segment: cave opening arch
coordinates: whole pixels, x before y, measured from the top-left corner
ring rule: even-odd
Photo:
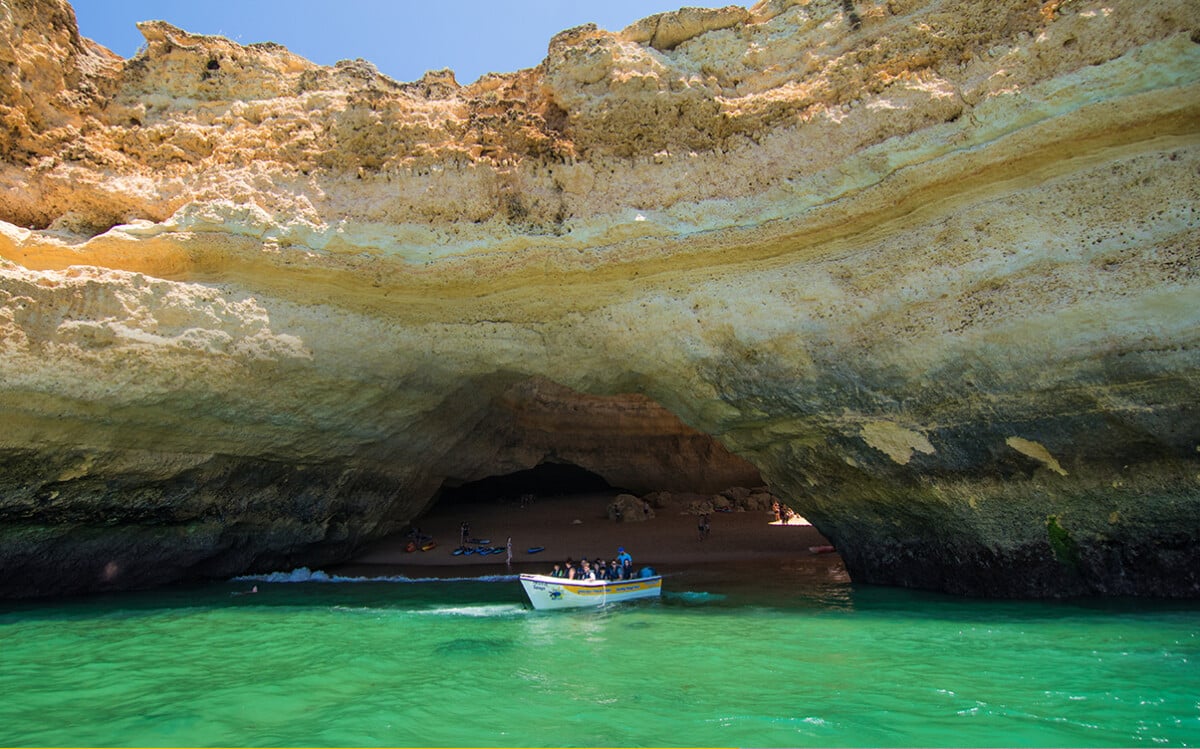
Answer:
[[[494,502],[501,504],[519,504],[546,497],[583,494],[609,494],[628,492],[626,488],[612,485],[603,476],[571,463],[546,461],[529,468],[506,473],[499,473],[464,483],[444,482],[432,502],[443,509],[463,504]]]
[[[808,555],[816,530],[790,533],[774,527],[773,503],[786,499],[773,495],[757,467],[724,446],[716,436],[691,427],[655,399],[640,393],[597,394],[581,392],[544,378],[528,378],[493,392],[469,434],[447,451],[420,511],[404,519],[423,536],[435,537],[439,548],[434,554],[402,557],[398,561],[431,564],[457,550],[461,561],[480,562],[480,556],[466,554],[472,537],[503,548],[511,540],[515,563],[557,558],[613,555],[621,543],[639,550],[644,561],[660,563],[666,545],[697,542],[699,516],[710,515],[714,534],[706,546],[726,558]],[[544,548],[542,556],[525,556],[529,548]],[[678,561],[695,551],[670,551]]]

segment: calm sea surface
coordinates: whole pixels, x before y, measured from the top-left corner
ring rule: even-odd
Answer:
[[[0,606],[0,745],[169,745],[828,746],[1194,746],[1200,743],[1200,604],[1141,601],[994,602],[850,585],[835,560],[817,558],[780,563],[665,571],[664,598],[586,611],[530,611],[515,578],[258,583],[258,595],[236,595],[257,581],[59,602]]]

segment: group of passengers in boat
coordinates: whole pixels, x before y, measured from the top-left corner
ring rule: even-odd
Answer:
[[[577,564],[570,557],[563,564],[555,563],[550,574],[551,577],[582,580],[627,580],[634,577],[632,556],[622,547],[618,547],[618,557],[607,562],[600,558],[589,560],[583,557]]]

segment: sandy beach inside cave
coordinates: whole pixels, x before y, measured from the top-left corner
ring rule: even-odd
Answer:
[[[661,508],[649,520],[619,523],[609,520],[605,512],[613,494],[596,493],[537,498],[523,507],[515,502],[458,502],[435,506],[431,513],[416,522],[422,533],[432,535],[438,546],[427,551],[406,552],[407,538],[395,536],[379,541],[338,571],[344,574],[374,575],[420,566],[423,574],[437,574],[436,568],[449,568],[448,574],[465,574],[465,568],[477,568],[480,574],[488,574],[505,565],[506,553],[484,556],[451,554],[459,546],[461,522],[470,522],[471,537],[490,540],[490,545],[504,547],[511,537],[513,571],[548,571],[553,563],[569,557],[612,559],[622,545],[633,555],[636,565],[667,566],[733,561],[765,560],[813,555],[809,548],[828,544],[827,539],[800,517],[786,525],[774,521],[772,512],[715,512],[710,515],[710,536],[704,540],[698,539],[698,515],[687,513],[683,505]],[[542,552],[529,554],[528,547],[545,546]]]

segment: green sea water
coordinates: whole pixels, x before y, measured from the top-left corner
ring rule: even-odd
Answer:
[[[0,606],[0,745],[504,746],[1192,746],[1200,744],[1200,604],[1127,600],[1052,602],[983,601],[849,584],[835,560],[819,559],[665,571],[664,598],[584,611],[538,612],[529,609],[515,578],[281,582],[249,581],[58,602]],[[256,582],[260,593],[236,596]]]

